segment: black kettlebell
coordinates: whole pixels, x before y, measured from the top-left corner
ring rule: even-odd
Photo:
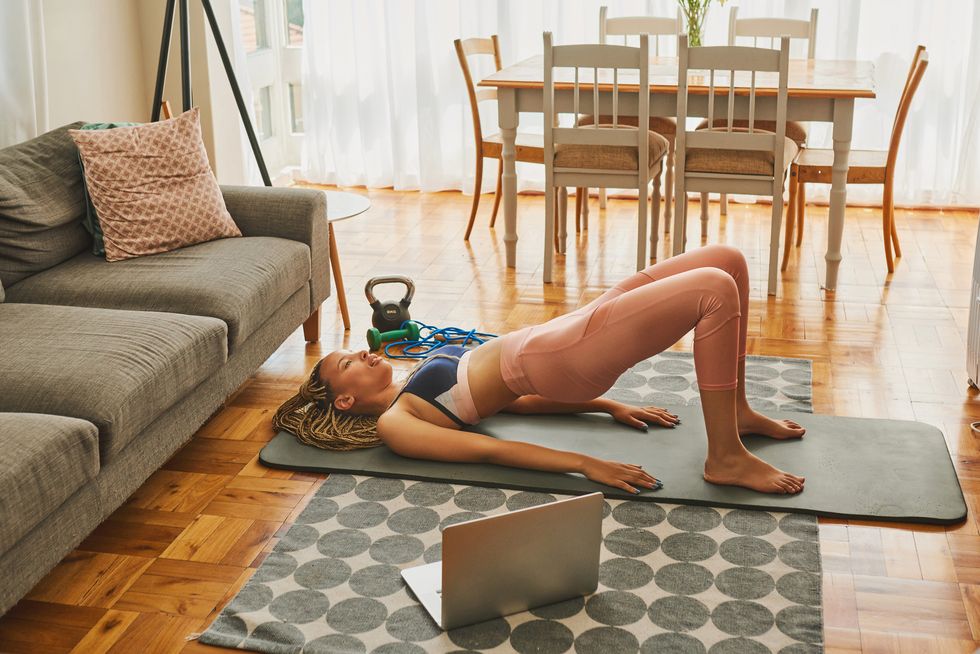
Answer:
[[[370,306],[373,310],[372,323],[381,333],[400,329],[404,321],[411,319],[408,309],[414,295],[415,289],[414,283],[409,278],[402,276],[386,276],[370,278],[365,285],[365,294]],[[397,283],[404,284],[406,288],[406,294],[400,301],[378,301],[373,292],[374,287],[385,283]]]

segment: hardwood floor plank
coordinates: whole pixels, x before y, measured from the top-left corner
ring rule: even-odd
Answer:
[[[28,594],[28,598],[43,602],[109,608],[152,563],[154,559],[148,558],[100,553],[74,550]]]
[[[169,470],[222,475],[237,475],[248,462],[256,456],[262,445],[254,442],[241,440],[231,440],[220,438],[195,438],[171,458],[162,468]]]
[[[835,627],[825,626],[824,633],[824,650],[825,654],[847,654],[862,651],[861,633],[858,628],[851,629],[847,629]]]
[[[120,610],[141,613],[157,612],[190,617],[203,618],[209,615],[216,604],[215,600],[196,597],[166,595],[153,593],[146,593],[130,590],[116,602],[115,607]]]
[[[980,585],[976,584],[960,584],[960,589],[962,594],[963,602],[967,612],[968,619],[972,633],[972,638],[977,641],[980,641]]]
[[[945,531],[931,532],[924,532],[920,531],[914,533],[915,546],[921,574],[924,580],[949,582],[957,581],[956,569]]]
[[[20,654],[22,652],[33,654],[40,651],[49,652],[70,652],[102,620],[107,611],[97,607],[64,605],[26,599],[16,604],[0,621],[0,651]]]
[[[958,584],[854,575],[859,624],[863,633],[867,629],[874,631],[887,631],[894,634],[927,634],[968,640],[972,637],[967,614]]]
[[[840,629],[858,631],[859,625],[856,593],[852,575],[848,573],[825,573],[823,584],[823,606],[825,626]]]
[[[962,583],[980,584],[980,536],[954,533],[947,533],[947,538],[956,571],[957,580]]]
[[[112,516],[104,522],[79,545],[79,549],[90,551],[152,558],[160,555],[183,531],[185,527],[145,524],[118,520]]]
[[[33,621],[6,617],[0,624],[0,643],[5,654],[34,654],[39,651],[53,653],[70,652],[86,635],[92,627],[77,627],[58,625],[42,625]]]
[[[67,626],[90,626],[104,615],[105,609],[98,607],[58,604],[28,599],[22,599],[3,616],[44,623],[60,624]]]
[[[199,435],[205,438],[239,440],[246,440],[253,430],[261,426],[270,419],[269,408],[254,409],[237,406],[230,406],[215,416],[200,429]]]
[[[185,646],[187,637],[199,623],[198,619],[181,617],[160,613],[141,613],[137,619],[129,626],[114,646],[108,650],[106,654],[131,654],[136,651],[142,654],[169,654],[178,652]]]
[[[869,575],[886,576],[887,572],[882,541],[882,529],[874,527],[856,526],[851,523],[848,527],[849,558],[851,571],[856,575]]]
[[[200,474],[161,469],[153,474],[147,481],[129,500],[129,505],[136,508],[167,511],[197,513],[213,499],[233,477],[229,475]]]
[[[114,647],[126,631],[139,616],[139,613],[114,609],[106,611],[100,619],[72,649],[70,654],[104,654]]]
[[[881,539],[886,571],[889,577],[895,577],[913,579],[922,579],[922,573],[920,568],[914,532],[890,528],[881,530]]]

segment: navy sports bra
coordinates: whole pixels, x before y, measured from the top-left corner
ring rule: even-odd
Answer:
[[[395,401],[405,392],[419,397],[438,409],[461,427],[478,423],[480,419],[475,407],[469,388],[467,376],[467,365],[469,350],[463,346],[447,345],[437,350],[436,355],[423,361],[396,397]]]

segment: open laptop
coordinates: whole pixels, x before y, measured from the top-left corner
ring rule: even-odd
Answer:
[[[442,561],[406,569],[401,573],[407,584],[438,625],[447,630],[592,593],[597,587],[603,501],[602,493],[593,493],[537,506],[447,526],[442,533]]]

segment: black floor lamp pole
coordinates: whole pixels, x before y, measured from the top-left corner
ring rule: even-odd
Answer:
[[[183,104],[183,111],[189,111],[192,106],[191,77],[190,72],[191,72],[189,52],[189,13],[188,0],[179,0],[180,12],[179,35],[181,58],[182,106]]]
[[[273,186],[251,121],[215,16],[210,0],[201,0],[215,42],[255,159],[265,186]],[[164,84],[166,79],[174,16],[177,8],[176,0],[167,0],[163,29],[162,41],[158,65],[151,119],[155,121],[159,120],[161,109]],[[180,46],[183,106],[185,111],[190,109],[192,105],[189,46],[189,25],[188,0],[180,0]]]
[[[175,0],[167,0],[164,19],[161,48],[158,63],[154,96],[153,103],[151,110],[151,122],[157,122],[160,116],[163,98],[162,99],[164,83],[167,72],[169,49],[171,41],[175,4]]]

